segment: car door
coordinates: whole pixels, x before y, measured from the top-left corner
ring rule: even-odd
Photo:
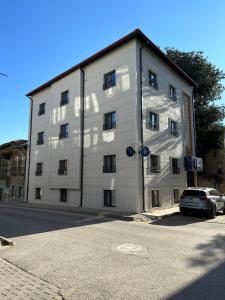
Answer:
[[[214,190],[214,195],[216,196],[214,196],[217,202],[217,204],[218,210],[222,209],[224,206],[224,200],[221,193],[217,190]]]
[[[220,196],[220,194],[217,190],[213,189],[211,190],[209,190],[209,192],[211,200],[212,200],[216,203],[217,209],[217,210],[221,209]]]

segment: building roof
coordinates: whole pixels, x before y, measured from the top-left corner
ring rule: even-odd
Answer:
[[[26,140],[22,140],[23,139],[19,140],[14,140],[7,143],[2,144],[0,145],[0,149],[3,149],[9,147],[21,148],[22,147],[27,147],[28,141]]]
[[[123,45],[127,42],[135,38],[139,40],[143,43],[161,59],[168,65],[178,74],[184,79],[192,86],[196,86],[196,84],[194,80],[188,75],[176,64],[162,51],[139,29],[136,29],[127,35],[93,55],[76,65],[43,84],[37,88],[29,92],[26,96],[31,96],[49,86],[53,83],[64,77],[69,74],[78,69],[84,67],[94,61],[105,55],[118,47]]]

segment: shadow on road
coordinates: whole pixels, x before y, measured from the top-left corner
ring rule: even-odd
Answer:
[[[9,238],[34,234],[76,227],[85,226],[102,223],[111,222],[112,219],[94,215],[72,214],[56,212],[55,211],[49,212],[41,210],[25,209],[20,208],[0,207],[0,236],[3,236]]]
[[[225,262],[219,263],[225,260],[225,235],[216,235],[209,243],[201,244],[195,248],[200,251],[199,257],[190,257],[188,263],[191,268],[200,267],[213,267],[210,271],[202,277],[192,283],[179,291],[173,295],[166,298],[168,300],[179,300],[177,299],[186,300],[196,300],[207,299],[205,300],[225,299]],[[214,264],[218,264],[216,268]]]
[[[195,223],[204,222],[208,220],[208,218],[198,214],[184,216],[179,214],[170,217],[158,220],[152,223],[151,224],[151,225],[170,226],[182,226],[191,224]]]

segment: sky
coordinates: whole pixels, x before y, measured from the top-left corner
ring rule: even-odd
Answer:
[[[225,0],[190,0],[186,1],[170,0],[120,0],[109,1],[97,0],[93,1],[59,0],[0,0],[0,72],[8,75],[8,77],[0,76],[0,144],[11,140],[28,138],[29,114],[29,100],[25,94],[110,44],[137,28],[141,29],[153,42],[163,50],[166,47],[174,47],[185,51],[202,50],[209,60],[225,72]],[[225,103],[225,93],[220,103]]]

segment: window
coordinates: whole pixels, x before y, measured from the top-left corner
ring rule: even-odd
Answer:
[[[207,194],[203,191],[195,190],[184,190],[182,196],[185,197],[205,197],[206,195]]]
[[[104,161],[103,172],[106,173],[115,173],[116,171],[116,155],[108,155],[104,156]]]
[[[11,186],[11,197],[14,197],[15,195],[15,186]]]
[[[40,105],[39,103],[39,109],[38,114],[39,116],[45,114],[45,103],[41,103]]]
[[[103,130],[109,130],[115,128],[116,128],[116,112],[115,111],[108,113],[104,114],[104,119]]]
[[[60,189],[60,202],[67,202],[67,189]]]
[[[173,199],[174,203],[179,203],[179,189],[173,189]]]
[[[67,160],[61,160],[59,161],[59,165],[58,174],[61,175],[67,175],[67,164],[68,166]]]
[[[35,191],[35,199],[40,200],[41,200],[42,196],[42,189],[40,188],[36,188]]]
[[[151,195],[152,193],[152,207],[159,207],[160,206],[159,199],[159,190],[152,190]]]
[[[178,123],[172,120],[170,122],[170,131],[171,135],[176,136],[177,138],[178,134]]]
[[[41,176],[42,174],[42,169],[43,163],[36,163],[36,168],[35,175],[37,176]]]
[[[174,158],[172,158],[172,173],[175,174],[180,174],[180,170],[178,162],[178,159]]]
[[[158,115],[148,110],[147,111],[147,119],[148,121],[147,126],[149,129],[158,130],[159,128],[159,119]]]
[[[37,138],[37,145],[39,145],[44,144],[44,132],[39,132]]]
[[[18,197],[19,199],[23,197],[23,187],[21,186],[19,186],[18,193]]]
[[[105,90],[112,87],[116,86],[116,73],[115,71],[116,70],[112,71],[106,74],[104,74],[104,79],[103,90]]]
[[[149,85],[156,89],[158,89],[157,76],[156,74],[151,71],[149,71]]]
[[[160,163],[159,156],[157,155],[150,155],[150,172],[153,173],[160,173],[161,169],[160,171]]]
[[[116,190],[104,190],[104,206],[109,207],[116,207]]]
[[[221,197],[221,193],[217,190],[210,190],[209,193],[211,196],[216,196]]]
[[[69,103],[69,91],[67,91],[69,90],[65,91],[61,93],[61,97],[60,106],[61,106],[65,105]]]
[[[69,129],[69,124],[62,124],[64,125],[60,125],[60,129],[59,138],[60,139],[68,138],[69,131],[68,133]]]
[[[169,95],[172,100],[176,101],[177,100],[176,89],[174,86],[170,85],[169,88]]]

